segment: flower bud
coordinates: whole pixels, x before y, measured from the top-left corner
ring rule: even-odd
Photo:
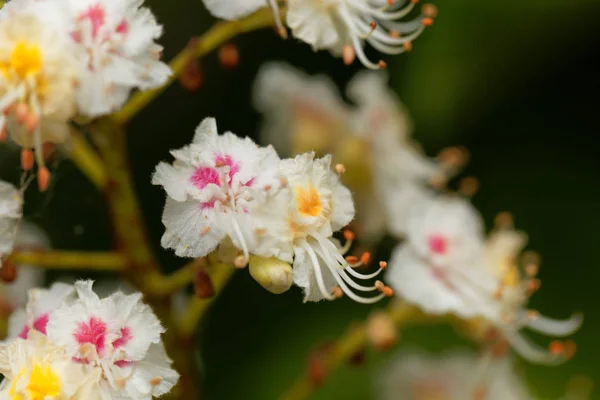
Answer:
[[[250,256],[249,268],[250,274],[260,285],[272,293],[279,294],[286,292],[291,287],[293,280],[293,275],[292,268],[290,264],[274,257],[267,258],[256,256]]]

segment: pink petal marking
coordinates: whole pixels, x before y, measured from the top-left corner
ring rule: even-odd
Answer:
[[[118,360],[114,362],[114,366],[115,365],[121,368],[124,367],[128,366],[132,363],[131,361],[123,360]]]
[[[231,156],[227,155],[216,154],[215,157],[215,163],[219,166],[229,166],[229,182],[227,183],[231,183],[232,179],[235,174],[239,172],[240,168],[240,165],[231,158]]]
[[[30,329],[31,328],[27,325],[25,325],[21,331],[18,336],[18,338],[25,339],[27,340]]]
[[[122,34],[127,34],[129,29],[129,27],[128,23],[124,18],[116,28],[116,32]]]
[[[121,337],[115,340],[112,344],[115,349],[126,345],[133,337],[131,333],[131,329],[128,327],[124,327],[122,328],[121,329]]]
[[[88,323],[84,322],[79,323],[77,329],[73,335],[76,341],[80,344],[89,343],[94,345],[99,354],[105,345],[105,337],[107,330],[107,324],[97,317],[91,317]]]
[[[84,20],[89,19],[92,27],[92,37],[95,39],[97,36],[100,29],[105,23],[105,12],[100,4],[95,4],[97,5],[90,6],[86,12],[81,14],[79,18],[80,22]]]
[[[34,329],[46,335],[46,329],[49,319],[49,315],[50,314],[46,313],[39,317],[34,321],[33,328]]]
[[[196,171],[192,176],[190,180],[192,184],[200,189],[204,189],[208,184],[215,184],[221,186],[220,178],[219,173],[216,169],[208,167],[199,167]]]
[[[213,209],[215,205],[216,201],[216,199],[209,200],[211,201],[200,203],[200,206],[203,211],[204,210]]]
[[[437,234],[429,236],[428,241],[429,248],[432,253],[437,254],[444,254],[447,252],[448,244],[447,240],[444,236]]]

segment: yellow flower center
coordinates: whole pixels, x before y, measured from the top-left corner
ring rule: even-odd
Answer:
[[[37,45],[28,43],[25,41],[19,41],[14,47],[10,57],[8,68],[16,73],[19,78],[24,79],[30,76],[35,76],[41,71],[42,63],[42,57],[40,49]]]
[[[29,376],[29,381],[25,389],[28,395],[26,398],[30,400],[43,400],[47,398],[54,398],[61,394],[61,382],[59,378],[49,365],[45,364],[34,364],[34,365]],[[20,373],[13,381],[9,390],[10,400],[22,400],[25,398],[19,393],[18,393],[16,388],[18,381],[25,373]]]
[[[320,215],[323,209],[320,196],[317,190],[311,185],[307,187],[296,187],[296,191],[297,207],[298,211],[303,215],[316,217]]]

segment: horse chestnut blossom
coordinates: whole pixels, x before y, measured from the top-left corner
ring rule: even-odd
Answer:
[[[34,400],[45,399],[83,399],[98,400],[103,399],[98,392],[93,389],[94,383],[99,380],[101,371],[99,369],[93,370],[86,369],[84,365],[73,362],[71,356],[64,347],[58,345],[45,335],[36,332],[28,339],[18,339],[0,344],[0,373],[6,377],[0,389],[0,397],[4,399]]]
[[[266,200],[255,205],[254,211],[256,231],[259,237],[255,254],[265,257],[273,256],[293,264],[293,282],[304,289],[304,301],[332,300],[345,294],[355,301],[367,304],[376,302],[393,292],[379,281],[373,286],[364,286],[355,282],[352,278],[361,280],[374,278],[386,266],[383,262],[379,271],[365,275],[352,269],[368,262],[368,255],[360,260],[345,259],[344,254],[348,252],[352,243],[352,234],[346,233],[347,241],[342,248],[332,237],[333,233],[345,227],[354,217],[354,207],[350,191],[340,182],[338,177],[331,168],[331,156],[326,156],[317,160],[312,152],[299,155],[295,158],[282,160],[279,166],[279,171],[286,184],[268,194]],[[354,291],[363,292],[381,291],[382,293],[374,297],[365,297],[358,295]]]
[[[534,400],[526,385],[515,370],[513,360],[507,358],[503,359],[483,360],[475,354],[470,352],[457,350],[436,355],[417,350],[408,350],[397,353],[381,374],[377,383],[379,393],[378,400],[394,400],[400,398],[415,400],[438,399],[459,400],[468,399],[505,400],[509,399],[528,400]]]
[[[133,88],[145,90],[163,85],[171,74],[170,68],[160,60],[163,48],[154,41],[162,35],[162,29],[149,9],[141,6],[144,1],[138,0],[42,0],[53,8],[55,28],[69,38],[75,49],[75,55],[80,64],[81,78],[77,93],[77,101],[79,112],[87,117],[95,117],[117,111],[124,104]]]
[[[205,6],[215,17],[227,20],[236,20],[252,13],[263,7],[270,6],[273,12],[274,17],[279,31],[282,36],[286,37],[287,33],[280,18],[279,11],[278,0],[229,0],[225,1],[221,0],[202,0]]]
[[[476,327],[485,331],[486,335],[510,343],[517,352],[530,361],[537,363],[551,364],[563,361],[568,355],[568,349],[556,342],[549,351],[542,350],[520,334],[521,328],[527,327],[538,332],[558,336],[567,336],[576,331],[581,324],[581,316],[577,315],[566,321],[559,321],[541,316],[539,312],[525,309],[528,298],[540,285],[533,277],[537,269],[535,265],[528,264],[527,273],[521,273],[516,263],[525,241],[523,233],[510,230],[492,233],[486,241],[482,219],[473,207],[465,200],[457,197],[433,195],[412,206],[407,228],[406,241],[394,251],[390,260],[390,269],[387,278],[400,297],[418,306],[430,314],[454,314],[465,319],[473,319]]]
[[[347,87],[347,95],[353,102],[352,106],[343,101],[335,85],[329,78],[322,76],[310,76],[290,66],[280,63],[269,63],[262,67],[255,82],[254,95],[255,106],[264,116],[262,138],[265,143],[272,143],[281,154],[298,154],[314,150],[319,154],[331,153],[336,164],[342,164],[345,171],[341,179],[353,193],[357,214],[352,226],[364,242],[376,242],[388,230],[399,236],[403,236],[406,224],[408,206],[421,195],[427,186],[436,181],[444,181],[458,171],[461,162],[444,162],[443,157],[438,160],[427,157],[413,142],[411,135],[413,130],[412,123],[404,106],[388,86],[386,73],[367,71],[356,74]]]
[[[231,239],[235,247],[244,253],[235,262],[240,266],[247,265],[255,237],[250,220],[252,204],[260,193],[278,185],[279,181],[276,177],[279,158],[272,147],[259,147],[249,138],[242,139],[230,132],[218,136],[216,122],[213,118],[207,118],[198,126],[192,145],[170,152],[176,158],[172,165],[162,162],[157,167],[152,179],[153,184],[163,186],[167,194],[167,198],[163,218],[166,229],[161,241],[162,247],[174,249],[177,255],[183,257],[202,257],[213,251],[227,238]]]
[[[59,143],[65,140],[69,133],[68,121],[75,115],[76,109],[75,88],[80,78],[80,68],[71,43],[58,31],[52,28],[41,15],[44,10],[36,10],[32,7],[25,7],[20,12],[15,11],[7,18],[0,18],[0,62],[1,66],[0,85],[0,139],[6,139],[8,131],[15,142],[23,147],[21,158],[22,167],[26,170],[32,169],[35,160],[40,168],[38,174],[40,188],[44,189],[48,186],[49,173],[45,165],[42,146],[45,142]]]
[[[167,357],[161,339],[164,329],[150,308],[141,302],[142,295],[138,293],[130,295],[117,292],[101,300],[93,291],[91,281],[80,281],[75,283],[74,288],[79,298],[71,304],[64,304],[51,314],[46,330],[48,337],[58,345],[63,346],[74,362],[84,365],[90,369],[100,369],[102,373],[94,390],[101,394],[101,398],[112,399],[128,398],[133,399],[149,399],[169,392],[178,380],[178,374],[170,368],[171,360]]]

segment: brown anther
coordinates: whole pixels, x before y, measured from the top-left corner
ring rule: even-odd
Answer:
[[[232,69],[236,67],[239,63],[240,55],[237,46],[233,44],[228,44],[221,46],[218,52],[218,58],[222,66],[227,69]]]
[[[344,45],[342,49],[342,59],[345,65],[351,65],[355,60],[355,49],[350,45]]]
[[[392,38],[400,38],[401,36],[401,32],[397,30],[393,29],[389,31],[388,35]]]
[[[376,21],[371,21],[370,24],[371,29],[374,30],[377,28],[377,24]]]
[[[345,166],[342,164],[336,164],[335,167],[335,169],[338,174],[342,174],[346,172]]]
[[[21,165],[23,169],[27,171],[32,169],[34,164],[34,155],[32,150],[28,149],[22,149],[21,154]]]
[[[204,236],[210,232],[211,228],[210,226],[207,226],[203,227],[200,231],[200,236]]]
[[[521,257],[521,263],[525,265],[534,264],[539,267],[541,263],[541,257],[538,253],[534,251],[528,250],[523,253]]]
[[[391,349],[397,341],[398,337],[396,326],[387,313],[378,309],[370,315],[367,321],[366,330],[367,337],[369,341],[377,350],[384,351]]]
[[[508,212],[500,212],[495,218],[495,224],[496,228],[501,229],[508,229],[512,228],[514,224],[514,220],[512,214]]]
[[[564,344],[564,349],[563,353],[565,357],[565,358],[569,359],[573,358],[577,350],[577,346],[574,340],[567,340]]]
[[[509,343],[505,340],[501,340],[498,342],[493,344],[491,348],[491,353],[492,357],[497,359],[506,356],[510,348],[510,347]]]
[[[442,173],[439,173],[431,177],[430,182],[431,185],[434,189],[441,190],[446,186],[448,180],[446,175]]]
[[[46,142],[48,143],[43,143],[42,148],[42,152],[44,160],[49,160],[54,154],[56,149],[56,145],[54,143]]]
[[[351,230],[346,229],[343,233],[345,240],[351,241],[349,240],[354,240],[355,236],[355,235]]]
[[[266,191],[270,191],[272,188],[272,186],[268,184],[266,185],[265,185],[263,189]]]
[[[152,386],[156,386],[160,384],[161,383],[163,379],[161,377],[157,376],[151,378],[149,382]]]
[[[198,298],[205,299],[213,297],[215,294],[215,290],[211,279],[207,272],[203,269],[201,269],[196,272],[194,279],[194,290],[195,294]]]
[[[288,37],[288,33],[285,27],[283,26],[279,26],[281,27],[277,27],[276,30],[279,35],[282,39],[287,39]]]
[[[527,289],[530,294],[532,294],[539,290],[541,286],[541,281],[538,279],[531,279],[527,281]]]
[[[411,0],[411,3],[415,4],[419,2],[419,0]]]
[[[430,3],[427,3],[422,6],[421,11],[422,15],[425,17],[429,18],[433,18],[437,17],[438,13],[438,7]]]
[[[24,103],[19,103],[14,107],[14,112],[17,123],[22,124],[23,124],[29,114],[29,107]]]
[[[202,86],[204,82],[204,74],[201,67],[200,61],[196,58],[191,58],[187,63],[178,78],[179,82],[183,88],[190,92],[194,92],[199,90]]]
[[[421,22],[423,26],[429,26],[433,25],[434,21],[434,19],[432,18],[423,18]]]
[[[533,320],[539,318],[540,314],[537,310],[528,310],[527,312],[527,316],[528,318]]]
[[[3,127],[1,131],[0,129],[0,142],[2,142],[6,141],[8,137],[8,133],[6,127]]]
[[[393,297],[394,295],[394,291],[391,287],[387,286],[385,286],[383,290],[383,294],[384,293],[386,297]]]
[[[234,259],[233,263],[236,268],[242,268],[246,267],[248,263],[248,259],[243,255],[239,255]]]
[[[535,264],[529,264],[525,266],[525,272],[528,277],[532,278],[536,277],[539,272],[539,265]]]
[[[313,386],[317,387],[322,385],[326,380],[329,374],[328,373],[327,367],[323,358],[321,355],[314,355],[309,358],[308,363],[308,369],[307,373],[311,382]]]
[[[378,65],[380,69],[384,69],[387,68],[387,63],[383,60],[379,60],[378,63]]]
[[[371,254],[369,252],[365,252],[361,255],[360,260],[360,262],[364,265],[365,265],[369,264],[371,258]]]
[[[350,264],[354,264],[358,263],[359,260],[358,257],[354,256],[346,256],[345,258],[348,263]]]
[[[464,177],[460,182],[459,187],[459,191],[463,196],[467,197],[471,197],[475,195],[479,189],[479,181],[474,177]]]
[[[332,289],[332,294],[334,297],[339,299],[339,298],[343,297],[343,291],[341,287],[339,286],[337,286]]]
[[[563,342],[557,340],[550,342],[549,348],[548,348],[550,353],[554,355],[563,355],[565,350],[565,346]]]
[[[482,385],[478,385],[473,391],[471,398],[471,400],[486,400],[488,391],[486,387]]]
[[[442,150],[438,155],[438,160],[442,163],[444,168],[453,169],[459,167],[467,162],[469,158],[469,151],[462,147],[447,147]]]
[[[385,284],[382,281],[378,280],[374,283],[375,288],[380,292],[383,292],[385,288]]]
[[[387,0],[387,3],[390,7],[392,4],[393,6],[394,0]]]
[[[387,262],[383,261],[380,261],[379,263],[379,267],[383,270],[385,270],[387,267]]]
[[[13,263],[7,261],[3,263],[2,267],[0,269],[0,279],[3,282],[7,283],[11,283],[15,281],[18,275],[16,267]]]
[[[403,48],[404,46],[405,51],[410,52],[413,48],[412,42],[408,41],[407,41],[403,43]]]
[[[34,132],[39,126],[40,119],[39,115],[38,115],[34,113],[29,113],[26,118],[24,122],[25,127],[27,132],[30,134],[34,133]]]
[[[49,186],[50,178],[50,173],[47,167],[43,166],[38,169],[37,174],[38,184],[39,190],[43,192],[47,190]]]

